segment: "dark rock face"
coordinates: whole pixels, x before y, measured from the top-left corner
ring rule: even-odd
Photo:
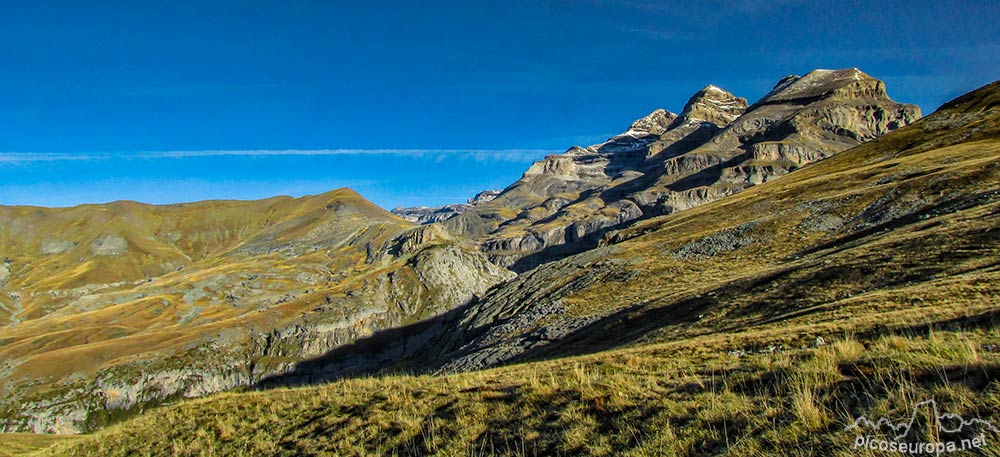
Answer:
[[[660,109],[634,122],[628,130],[598,145],[572,148],[560,155],[550,155],[532,165],[522,177],[490,202],[468,209],[444,222],[452,233],[478,238],[490,259],[520,271],[568,252],[556,247],[588,239],[594,241],[606,232],[641,219],[696,207],[783,175],[802,166],[830,156],[913,122],[921,116],[917,106],[896,103],[887,96],[884,83],[856,69],[816,70],[804,76],[789,76],[781,79],[772,91],[754,104],[710,84],[693,95],[678,116]]]

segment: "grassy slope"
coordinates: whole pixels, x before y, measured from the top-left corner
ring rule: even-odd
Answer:
[[[0,457],[8,457],[29,454],[49,447],[61,442],[69,442],[78,439],[76,436],[17,433],[18,434],[0,434],[0,442],[3,446],[0,449]]]
[[[933,397],[949,411],[997,421],[1000,399],[995,382],[1000,355],[982,350],[984,342],[998,340],[996,331],[937,332],[910,338],[894,336],[865,341],[843,340],[818,348],[746,354],[731,352],[740,346],[724,339],[704,338],[442,377],[393,377],[345,380],[322,387],[222,395],[154,410],[134,420],[66,444],[58,444],[51,454],[102,455],[421,455],[501,454],[506,455],[661,455],[723,453],[734,455],[768,455],[779,451],[794,455],[856,455],[850,448],[854,435],[840,430],[858,414],[904,418],[914,401]]]
[[[852,455],[853,434],[841,430],[857,416],[904,418],[917,401],[934,397],[945,411],[1000,422],[1000,338],[996,305],[1000,292],[996,230],[1000,230],[997,87],[951,112],[952,120],[968,117],[962,129],[934,127],[943,115],[720,202],[645,223],[620,235],[629,239],[609,248],[611,252],[640,259],[634,279],[577,290],[566,296],[576,313],[608,314],[638,300],[644,307],[625,321],[633,330],[609,322],[553,348],[549,356],[603,347],[609,351],[446,376],[401,376],[347,380],[320,387],[221,395],[162,408],[50,451],[88,455],[165,454],[197,455],[308,454],[530,454],[657,455],[696,454],[763,455]],[[670,254],[690,242],[777,211],[820,200],[836,201],[843,214],[904,214],[900,206],[919,208],[911,216],[829,239],[829,233],[790,230],[807,217],[792,210],[754,225],[754,233],[773,237],[708,259],[678,262]],[[907,201],[933,185],[947,198]],[[823,335],[830,344],[816,344],[815,335]],[[871,206],[886,194],[888,205]],[[677,305],[699,304],[698,311]]]
[[[390,265],[365,265],[366,243],[378,244],[411,226],[346,188],[320,195],[298,198],[279,197],[257,201],[215,201],[158,206],[127,202],[64,208],[0,207],[0,249],[12,263],[0,301],[9,309],[17,295],[21,310],[1,316],[11,320],[0,334],[0,391],[7,401],[15,395],[37,400],[63,391],[62,384],[113,366],[165,357],[215,339],[229,329],[270,329],[301,319],[328,295],[337,295],[387,268],[401,268],[401,262]],[[94,256],[91,243],[107,234],[119,236],[128,242],[125,252],[112,256]],[[69,243],[67,252],[44,253],[46,239]],[[302,251],[290,255],[280,251],[286,245],[297,245]],[[301,273],[322,279],[315,284],[303,283]],[[223,296],[233,293],[242,303],[237,307]]]
[[[5,290],[20,293],[23,310],[5,331],[0,352],[7,359],[131,335],[148,328],[176,328],[180,316],[190,309],[185,305],[200,300],[181,298],[192,284],[230,274],[259,271],[270,272],[294,271],[304,263],[327,263],[330,270],[350,272],[364,257],[364,245],[344,244],[331,254],[333,262],[319,254],[305,255],[292,259],[278,255],[233,254],[238,247],[272,248],[306,236],[309,231],[335,224],[354,237],[376,222],[396,232],[410,225],[376,207],[346,188],[321,195],[296,199],[281,197],[256,201],[216,201],[157,206],[126,202],[65,208],[0,207],[5,224],[0,231],[0,246],[14,264]],[[128,250],[119,256],[90,256],[88,244],[102,234],[119,234],[128,241]],[[78,246],[64,253],[45,254],[40,251],[44,239],[58,239]],[[240,317],[247,311],[228,306],[211,308],[215,313],[202,321],[217,321]],[[331,223],[323,210],[333,203],[348,206],[353,212]],[[81,295],[104,295],[92,305],[82,304]],[[82,293],[72,288],[102,283],[102,287]],[[70,329],[69,334],[56,332],[52,329]],[[164,310],[163,300],[172,304]],[[286,288],[297,288],[292,282]]]
[[[16,295],[22,308],[0,332],[0,428],[66,433],[90,430],[120,419],[164,399],[183,395],[190,397],[252,383],[304,359],[320,355],[327,347],[349,343],[380,330],[415,323],[443,313],[511,273],[489,264],[469,241],[453,239],[428,227],[415,227],[370,203],[348,188],[297,199],[282,197],[250,202],[227,201],[158,206],[126,202],[61,209],[0,207],[0,242],[0,246],[12,259],[9,280],[0,292],[0,306]],[[93,255],[93,242],[109,234],[126,239],[128,249],[111,256]],[[157,245],[184,258],[179,264],[139,244]],[[117,282],[97,285],[93,276],[78,283],[80,270],[89,276],[91,269]],[[68,252],[45,253],[48,238],[67,243]],[[464,269],[442,264],[445,258],[463,263]],[[78,266],[73,258],[92,259]],[[137,262],[153,273],[132,267]],[[130,394],[128,389],[143,389],[139,395]],[[47,280],[35,278],[45,269]]]

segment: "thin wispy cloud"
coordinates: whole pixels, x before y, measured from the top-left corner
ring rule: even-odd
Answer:
[[[106,160],[113,157],[108,154],[78,154],[56,153],[32,153],[10,152],[0,153],[0,164],[5,163],[10,163],[14,164],[32,162],[59,161],[75,161],[98,160]]]
[[[522,162],[536,160],[547,154],[563,152],[558,150],[538,149],[273,149],[260,149],[258,150],[196,150],[146,151],[131,153],[98,154],[90,153],[50,153],[0,152],[0,164],[5,163],[11,164],[50,161],[83,161],[125,159],[176,159],[214,157],[265,157],[288,156],[391,156],[418,158],[434,160],[473,160],[481,162]]]

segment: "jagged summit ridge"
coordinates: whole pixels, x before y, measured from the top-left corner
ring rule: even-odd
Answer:
[[[736,121],[714,141],[725,148],[749,150],[755,159],[780,160],[788,159],[800,165],[827,157],[838,151],[869,141],[883,134],[913,122],[920,117],[920,109],[914,105],[898,103],[888,97],[884,83],[855,68],[836,70],[815,70],[801,77],[793,76],[782,78],[773,90],[749,107],[745,115]],[[775,153],[775,148],[787,150],[781,153]],[[761,149],[769,151],[761,156]]]
[[[632,123],[626,131],[615,136],[602,143],[584,147],[574,146],[568,150],[566,154],[619,154],[628,153],[641,150],[654,141],[667,130],[677,117],[674,113],[662,109],[658,109]]]
[[[669,127],[675,128],[686,123],[708,122],[718,127],[723,127],[729,124],[743,114],[748,106],[745,98],[735,96],[726,90],[710,84],[697,92],[690,98],[679,115]]]
[[[480,238],[490,258],[505,265],[542,250],[590,237],[598,237],[605,230],[640,219],[695,207],[783,175],[799,167],[870,140],[919,119],[919,108],[890,100],[882,82],[854,68],[835,70],[815,70],[801,77],[792,75],[779,79],[773,90],[752,105],[716,85],[709,84],[693,94],[678,115],[659,109],[633,122],[628,130],[604,142],[586,147],[575,146],[562,154],[550,155],[532,165],[524,174],[493,201],[444,222],[453,232]]]
[[[665,131],[676,116],[677,115],[661,108],[656,110],[632,123],[627,131],[621,135],[649,134],[656,135],[662,134]]]

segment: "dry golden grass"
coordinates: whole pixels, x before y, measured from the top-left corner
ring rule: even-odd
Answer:
[[[23,455],[28,455],[50,447],[54,446],[58,443],[64,444],[81,438],[76,436],[17,433],[12,434],[0,433],[0,457],[11,457]]]
[[[1000,393],[995,376],[1000,368],[1000,353],[981,351],[999,336],[995,330],[878,337],[872,340],[840,339],[816,348],[732,355],[737,346],[725,338],[646,346],[580,357],[439,377],[391,377],[352,379],[316,387],[221,395],[157,409],[135,419],[45,451],[41,455],[504,455],[776,455],[852,455],[853,434],[841,430],[859,415],[903,417],[916,401],[934,397],[946,410],[997,421]],[[968,360],[974,347],[979,359],[959,366],[987,375],[957,384],[949,372],[957,360]]]
[[[391,264],[365,264],[366,243],[380,244],[413,224],[402,221],[346,188],[321,195],[298,198],[279,197],[258,201],[215,201],[158,206],[127,202],[63,208],[0,207],[0,249],[9,272],[0,300],[3,331],[0,335],[0,362],[10,362],[0,370],[0,388],[7,400],[14,398],[41,398],[60,391],[59,380],[76,379],[140,359],[166,358],[214,340],[227,328],[277,328],[302,316],[330,295],[343,295],[345,289],[395,269],[405,269],[405,260]],[[128,249],[113,256],[96,256],[91,249],[97,239],[113,235],[123,239]],[[248,293],[276,298],[235,306],[224,297],[245,282],[254,282]],[[293,244],[305,251],[291,257],[272,250]],[[305,272],[329,280],[305,285],[297,278]],[[4,415],[17,411],[17,405],[6,400],[0,406]],[[320,243],[328,249],[308,250],[309,243]],[[64,253],[52,248],[53,242],[63,243]],[[276,299],[289,292],[289,299]]]

